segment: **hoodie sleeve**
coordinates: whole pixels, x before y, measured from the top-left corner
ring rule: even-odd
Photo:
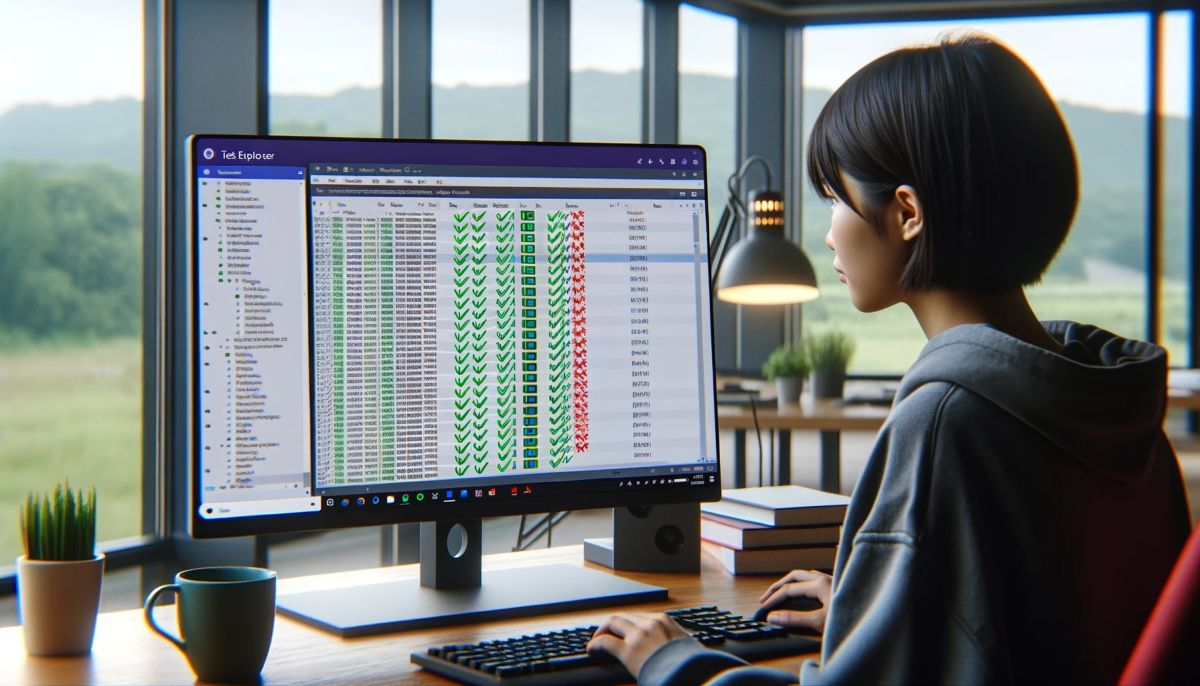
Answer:
[[[707,683],[711,686],[771,686],[797,683],[797,675],[783,671],[751,666],[743,660],[723,652],[707,649],[693,639],[682,638],[671,641],[659,648],[643,665],[638,682],[640,686],[694,686]]]
[[[835,573],[835,582],[823,638],[823,663],[807,662],[802,669],[801,683],[981,683],[990,681],[982,649],[948,598],[955,590],[946,586],[973,585],[949,569],[950,575],[931,573],[946,560],[953,566],[953,557],[945,558],[918,534],[930,497],[928,485],[937,453],[956,449],[938,432],[945,404],[954,395],[950,387],[939,384],[927,386],[908,399],[880,436],[848,511],[846,525],[849,541],[843,540]]]
[[[980,683],[988,679],[981,670],[982,660],[974,640],[940,598],[920,569],[916,547],[906,534],[862,532],[856,537],[853,550],[831,605],[834,609],[827,621],[825,641],[833,648],[826,653],[822,666],[808,661],[802,670],[801,682],[805,684],[844,683]]]

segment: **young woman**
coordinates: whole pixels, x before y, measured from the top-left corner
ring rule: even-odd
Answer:
[[[821,663],[806,663],[802,682],[903,683],[1115,682],[1191,527],[1177,459],[1164,432],[1166,351],[1074,322],[1038,322],[1022,290],[1040,279],[1065,238],[1077,205],[1077,170],[1072,144],[1057,108],[1031,69],[1009,50],[985,36],[968,36],[890,53],[861,69],[833,94],[813,126],[808,158],[809,180],[833,208],[827,243],[856,309],[870,313],[901,303],[909,307],[930,341],[902,381],[896,401],[852,496],[832,576],[795,570],[769,588],[761,601],[772,608],[801,595],[821,601],[818,611],[774,611],[769,621],[823,632]],[[599,628],[590,647],[616,655],[643,684],[787,683],[797,676],[757,667],[702,647],[665,616],[615,615]]]

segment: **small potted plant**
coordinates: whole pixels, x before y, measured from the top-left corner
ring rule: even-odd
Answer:
[[[795,346],[781,346],[772,352],[763,365],[763,372],[767,379],[775,381],[777,393],[777,402],[781,408],[788,403],[794,403],[798,401],[802,389],[803,383],[809,372],[809,364],[803,349]]]
[[[85,497],[83,491],[72,492],[68,483],[56,485],[53,494],[37,496],[31,493],[20,509],[20,527],[25,554],[17,559],[17,583],[20,615],[27,651],[33,655],[72,655],[90,652],[97,617],[105,556],[95,551],[96,523],[96,495],[93,487]]]
[[[842,396],[847,369],[856,345],[850,336],[840,331],[830,330],[803,339],[803,346],[812,370],[813,378],[813,395],[818,398],[838,398]]]

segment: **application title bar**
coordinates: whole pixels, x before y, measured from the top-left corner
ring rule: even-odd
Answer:
[[[436,164],[647,169],[669,168],[704,170],[704,150],[698,146],[542,144],[456,141],[344,140],[293,138],[239,138],[201,135],[194,138],[195,165],[264,165],[305,166],[314,160],[335,160],[347,162],[404,165]]]

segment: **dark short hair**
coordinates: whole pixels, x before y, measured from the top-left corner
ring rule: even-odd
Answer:
[[[900,282],[907,289],[951,288],[991,294],[1038,282],[1067,235],[1079,197],[1076,160],[1070,137],[1059,111],[1036,75],[1018,56],[994,40],[974,34],[944,40],[935,45],[906,48],[882,56],[859,70],[834,92],[818,116],[811,135],[807,161],[810,182],[821,197],[836,197],[882,231],[879,213],[900,185],[912,185],[922,203],[925,221]],[[864,187],[863,208],[851,204],[839,172],[843,172]]]

